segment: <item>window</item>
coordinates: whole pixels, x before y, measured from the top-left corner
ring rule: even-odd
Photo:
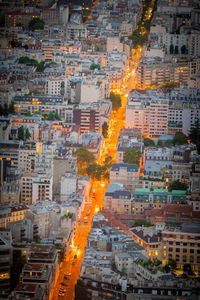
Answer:
[[[190,252],[191,254],[194,253],[194,249],[190,249]]]
[[[176,248],[176,252],[180,252],[180,248]]]
[[[183,253],[187,253],[187,249],[183,249]]]

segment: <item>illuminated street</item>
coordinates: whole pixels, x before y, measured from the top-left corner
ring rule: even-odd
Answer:
[[[77,224],[74,236],[71,242],[71,245],[65,254],[65,259],[60,265],[58,279],[56,283],[52,299],[63,299],[72,300],[74,297],[75,285],[80,273],[81,264],[84,254],[84,250],[87,242],[87,238],[90,231],[92,221],[92,217],[96,212],[103,207],[103,197],[109,182],[92,181],[90,189],[90,200],[86,203],[81,217],[80,224]],[[111,117],[109,124],[108,135],[104,142],[98,162],[101,165],[107,156],[112,156],[112,162],[116,162],[116,151],[117,139],[119,134],[119,130],[123,128],[125,124],[125,111],[127,96],[128,92],[135,87],[135,73],[141,54],[141,50],[140,48],[133,53],[130,65],[130,70],[128,69],[124,80],[124,84],[121,90],[113,91],[120,94],[122,101],[122,107],[118,109],[118,111],[113,111]],[[60,287],[61,289],[66,290],[62,296],[58,296]],[[64,277],[68,273],[72,273],[66,280]],[[84,223],[85,217],[87,217],[87,224]],[[60,284],[64,282],[65,286]]]

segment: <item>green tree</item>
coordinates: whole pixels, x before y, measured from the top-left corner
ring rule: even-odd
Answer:
[[[96,69],[100,70],[100,65],[98,64],[92,63],[90,66],[90,70],[95,70]]]
[[[169,49],[171,55],[172,54],[174,53],[174,47],[172,43],[170,46],[170,51]]]
[[[35,89],[31,91],[27,94],[30,95],[40,95],[40,91],[36,89]]]
[[[30,117],[33,115],[29,112],[31,111],[26,111],[24,114],[25,116]]]
[[[38,64],[36,71],[39,72],[43,72],[45,68],[45,63],[46,62],[42,61]]]
[[[118,95],[111,92],[110,95],[110,99],[112,103],[112,109],[114,110],[118,110],[121,106],[121,97]]]
[[[32,138],[31,137],[31,135],[28,128],[26,128],[25,133],[25,140]]]
[[[175,54],[179,54],[179,49],[177,45],[176,44],[174,52]]]
[[[186,46],[184,44],[181,48],[181,54],[186,54]]]
[[[51,121],[52,120],[59,120],[60,119],[60,115],[59,117],[58,113],[49,112],[48,116],[47,114],[47,119]]]
[[[77,149],[74,154],[76,155],[77,159],[78,168],[80,172],[80,173],[84,173],[89,165],[94,163],[95,161],[95,157],[93,153],[89,151],[85,148],[81,147],[82,148]]]
[[[144,142],[144,146],[149,147],[154,147],[155,145],[154,141],[148,138],[146,138],[142,141]]]
[[[135,220],[133,224],[133,227],[141,226],[150,227],[154,225],[149,222],[145,220]]]
[[[107,139],[108,133],[108,126],[107,122],[104,122],[102,126],[102,133],[105,139],[106,137]]]
[[[172,270],[176,270],[177,269],[177,265],[176,261],[172,259],[172,260],[169,261],[169,265],[171,269]]]
[[[200,139],[200,124],[198,118],[193,125],[190,131],[189,136],[190,141],[195,144],[199,143]]]
[[[183,271],[189,275],[194,275],[193,270],[192,272],[192,268],[190,264],[185,264],[183,267]]]
[[[4,106],[0,105],[0,115],[8,116],[10,114],[14,113],[14,104],[13,102],[9,105],[9,107],[7,103],[4,104]]]
[[[15,48],[19,48],[22,47],[22,42],[20,40],[14,39],[16,40],[12,40],[10,43],[11,47],[13,48],[17,47]]]
[[[166,273],[169,273],[171,269],[169,265],[167,263],[163,268]]]
[[[185,134],[181,132],[176,132],[176,133],[173,139],[173,143],[174,145],[178,145],[187,144],[188,142],[187,143],[187,138]]]
[[[178,180],[171,182],[168,188],[169,191],[176,190],[187,190],[187,184],[185,183],[183,183]]]
[[[43,30],[44,28],[44,21],[42,19],[38,18],[35,18],[31,20],[29,24],[29,29],[33,31],[36,30]]]
[[[124,151],[124,155],[123,160],[124,163],[131,163],[139,165],[140,158],[141,156],[141,152],[135,149],[128,149]]]
[[[18,128],[18,140],[24,140],[25,139],[24,128],[25,127],[21,126]]]

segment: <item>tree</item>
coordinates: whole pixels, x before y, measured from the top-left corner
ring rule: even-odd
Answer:
[[[30,132],[29,131],[27,127],[26,129],[22,126],[18,128],[18,140],[22,140],[24,141],[30,138],[31,136]]]
[[[183,183],[178,180],[171,182],[168,188],[169,191],[176,190],[187,190],[187,184]]]
[[[181,48],[181,54],[186,54],[186,46],[184,44]]]
[[[200,124],[198,118],[193,125],[190,131],[189,135],[189,139],[190,139],[192,143],[197,144],[200,140]]]
[[[10,43],[11,47],[13,48],[17,47],[15,48],[18,48],[22,47],[22,42],[19,40],[12,40]]]
[[[136,220],[135,222],[134,220],[133,227],[141,226],[150,227],[154,225],[152,224],[151,223],[144,220]]]
[[[30,117],[33,115],[29,112],[31,111],[26,111],[24,114],[25,116]]]
[[[177,45],[176,44],[174,52],[175,54],[179,54],[179,49]]]
[[[91,164],[95,162],[95,158],[93,153],[89,151],[85,148],[81,147],[82,148],[77,149],[74,154],[75,154],[77,158],[77,162],[80,169],[86,168]]]
[[[32,138],[31,137],[31,135],[28,128],[26,128],[25,133],[25,140]]]
[[[146,138],[142,141],[144,142],[144,146],[149,147],[154,147],[155,145],[154,141],[148,138]]]
[[[92,63],[90,66],[90,70],[95,70],[96,69],[100,70],[100,65],[98,64]]]
[[[185,264],[183,267],[183,271],[189,275],[194,275],[193,270],[192,272],[192,268],[190,264]]]
[[[169,261],[169,265],[171,269],[172,270],[176,270],[177,266],[177,265],[176,261],[172,259],[172,260]]]
[[[167,263],[163,268],[166,273],[169,273],[170,271],[170,267]]]
[[[173,139],[173,144],[176,145],[181,145],[189,143],[187,142],[187,138],[185,134],[181,132],[176,132],[176,133]]]
[[[131,163],[139,165],[140,158],[141,156],[141,152],[135,149],[127,149],[126,151],[125,149],[123,160],[124,163]]]
[[[0,105],[0,115],[8,116],[9,114],[14,113],[14,104],[13,102],[9,105],[9,107],[7,103],[4,104],[4,106]]]
[[[107,122],[104,122],[102,126],[102,133],[105,139],[106,137],[107,139],[108,133],[108,126]]]
[[[42,19],[38,18],[35,18],[31,20],[29,24],[29,29],[33,31],[36,30],[43,30],[44,28],[44,21]]]
[[[25,137],[24,132],[24,127],[22,126],[21,125],[18,129],[18,140],[24,140]]]
[[[46,62],[42,61],[38,64],[36,71],[39,72],[43,72],[45,68],[45,63]]]
[[[121,97],[118,95],[111,92],[110,95],[110,99],[112,103],[112,109],[114,110],[118,110],[121,106]]]
[[[171,55],[172,54],[174,53],[174,47],[172,43],[170,46],[170,51],[169,49]]]
[[[47,114],[47,119],[50,120],[56,120],[54,119],[59,120],[60,120],[60,115],[59,117],[58,113],[49,112],[48,116]]]

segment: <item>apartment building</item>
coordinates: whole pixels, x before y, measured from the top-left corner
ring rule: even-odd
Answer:
[[[28,28],[29,22],[35,18],[39,18],[40,16],[40,12],[25,12],[20,10],[16,11],[17,10],[13,11],[9,11],[5,16],[5,27],[9,28],[10,27],[15,27],[19,25],[17,24],[21,24],[21,26],[24,26],[27,30]]]
[[[116,90],[121,88],[123,83],[124,74],[122,69],[120,68],[108,67],[110,68],[105,68],[106,75],[109,76],[110,80],[110,89],[112,90]]]
[[[110,94],[110,85],[108,77],[104,76],[88,76],[87,78],[83,79],[83,80],[81,84],[81,95],[80,102],[82,103],[86,103],[97,102],[100,100],[102,100],[108,98]]]
[[[29,175],[33,173],[35,169],[35,165],[36,149],[36,143],[27,143],[29,144],[21,145],[20,147],[18,155],[18,168],[19,168],[21,173],[24,174],[29,174]]]
[[[160,259],[162,258],[162,254],[160,251],[162,248],[162,238],[160,233],[150,232],[149,233],[144,230],[140,227],[136,227],[138,228],[131,229],[131,235],[134,240],[139,244],[146,249],[148,256],[151,259]]]
[[[35,178],[34,179],[32,185],[32,203],[34,203],[38,201],[52,201],[52,178],[48,178],[44,177],[45,178],[39,177]]]
[[[11,241],[8,240],[2,232],[0,234],[0,262],[1,260],[0,269],[0,279],[1,277],[0,284],[0,297],[3,299],[8,299],[8,298],[10,291],[10,278],[11,274],[12,254],[12,250]]]
[[[128,103],[126,107],[126,112],[125,127],[128,128],[134,128],[140,130],[143,136],[149,136],[150,113],[148,107],[147,106],[141,102],[137,101],[135,101],[132,99],[128,99]]]
[[[21,280],[22,284],[25,284],[38,285],[43,289],[45,290],[46,297],[49,297],[51,290],[53,278],[52,279],[53,276],[52,271],[47,267],[42,264],[35,264],[28,262],[30,263],[25,264],[22,270],[21,276]]]
[[[139,168],[136,164],[116,163],[112,165],[112,166],[110,169],[110,183],[118,182],[123,184],[126,191],[134,192],[135,188],[135,185],[137,185],[139,181]]]
[[[73,172],[67,172],[61,177],[60,186],[60,196],[61,201],[65,201],[70,194],[75,193],[77,192],[78,180],[77,173]]]
[[[134,194],[133,193],[132,209],[132,213],[139,214],[144,213],[146,209],[153,208],[161,208],[168,204],[177,204],[182,205],[187,203],[186,198],[186,191],[177,190],[173,190],[169,192],[165,189],[157,188],[153,190],[153,191],[147,188],[136,188]]]
[[[34,203],[37,201],[52,201],[52,178],[44,177],[37,177],[36,175],[31,177],[25,176],[21,178],[21,201],[24,203]]]
[[[39,131],[41,119],[41,116],[37,115],[39,116],[24,116],[13,115],[11,118],[11,123],[12,127],[16,127],[18,128],[22,126],[28,129],[31,134],[31,139],[37,141],[39,138]]]
[[[61,95],[65,97],[67,96],[67,78],[65,77],[57,77],[55,78],[49,78],[46,80],[45,89],[45,94],[52,95]]]
[[[169,107],[168,100],[154,99],[151,100],[149,111],[150,110],[149,129],[149,136],[154,137],[155,137],[169,133],[168,132],[168,109]]]
[[[86,132],[95,131],[99,132],[100,128],[100,113],[98,107],[97,109],[93,109],[92,106],[88,106],[84,105],[86,106],[79,106],[79,108],[75,108],[73,111],[73,121],[77,126],[78,124],[80,133],[81,134]]]
[[[147,57],[142,60],[137,69],[136,76],[138,87],[140,89],[144,89],[148,87],[154,86],[158,86],[167,83],[165,82],[185,83],[190,78],[191,74],[195,74],[195,72],[199,69],[199,65],[198,61],[188,61],[184,62],[184,61],[177,62],[175,61],[163,60],[160,58],[149,58]]]
[[[45,114],[49,114],[51,112],[56,113],[62,118],[66,120],[68,111],[67,102],[65,102],[63,96],[59,95],[41,95],[37,96],[15,96],[14,98],[15,106],[14,104],[15,112],[19,112],[24,113],[28,111],[32,114],[38,112],[43,115]]]
[[[190,264],[194,272],[198,272],[200,268],[200,242],[199,244],[200,236],[200,224],[195,224],[186,223],[178,227],[169,227],[163,230],[162,234],[163,246],[162,244],[164,260],[168,262],[172,259],[176,261],[178,265],[182,268],[186,264]]]
[[[141,130],[142,135],[148,137],[148,136],[152,137],[156,137],[168,133],[168,113],[169,107],[168,100],[159,95],[154,94],[156,93],[146,92],[142,93],[142,92],[136,90],[129,94],[126,110],[125,128],[133,128]]]
[[[117,190],[119,191],[110,192],[106,192],[104,196],[104,208],[110,210],[116,211],[118,213],[126,214],[130,214],[131,212],[131,194],[129,191],[121,190]]]

